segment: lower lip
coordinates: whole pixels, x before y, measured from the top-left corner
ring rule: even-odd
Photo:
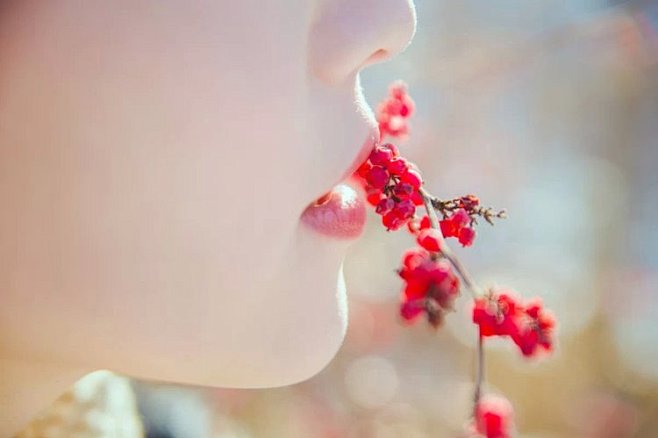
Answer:
[[[336,239],[345,240],[354,240],[362,234],[366,220],[366,209],[363,201],[355,189],[346,184],[342,183],[332,189],[330,193],[307,207],[301,217],[301,222],[320,234]]]

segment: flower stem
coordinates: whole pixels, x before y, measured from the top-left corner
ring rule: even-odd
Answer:
[[[473,299],[477,298],[482,294],[480,288],[465,267],[447,244],[441,233],[438,233],[439,246],[441,254],[448,260],[458,273],[471,293]],[[477,408],[481,395],[484,378],[484,358],[483,337],[478,329],[477,355],[476,358],[476,379],[473,398],[473,415],[475,416]],[[419,192],[421,196],[430,221],[431,227],[440,230],[439,221],[434,207],[432,203],[432,197],[424,188],[420,188]]]
[[[476,370],[476,380],[473,398],[473,415],[475,416],[477,408],[481,395],[481,390],[484,379],[484,360],[485,362],[483,343],[483,338],[479,329],[478,331],[477,361]]]

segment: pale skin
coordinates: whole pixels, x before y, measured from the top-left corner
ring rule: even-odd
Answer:
[[[349,242],[326,238],[300,226],[299,216],[307,205],[340,182],[367,137],[375,135],[372,116],[358,90],[358,72],[366,66],[393,57],[407,46],[415,32],[415,12],[410,0],[253,0],[231,1],[189,0],[27,0],[0,2],[0,360],[0,437],[14,433],[82,375],[97,369],[108,369],[137,378],[216,387],[267,387],[291,384],[312,377],[328,363],[342,344],[347,318],[341,266]]]

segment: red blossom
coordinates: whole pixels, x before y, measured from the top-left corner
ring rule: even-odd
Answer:
[[[408,118],[414,113],[415,103],[407,93],[407,87],[404,82],[399,81],[392,84],[389,88],[389,97],[380,103],[377,109],[377,117],[381,138],[388,136],[400,138],[405,137],[409,134]]]
[[[357,170],[355,174],[362,179],[366,193],[368,203],[376,207],[375,211],[382,216],[382,222],[388,231],[399,229],[415,217],[416,206],[423,204],[422,197],[418,191],[422,184],[422,177],[416,166],[399,156],[399,150],[393,145],[388,143],[376,147],[372,150],[368,158]]]
[[[551,353],[554,347],[553,333],[556,325],[555,319],[551,312],[543,308],[543,304],[538,297],[526,304],[522,317],[520,319],[518,332],[512,338],[519,347],[524,356],[529,357],[535,356],[541,353]]]
[[[389,198],[383,198],[385,199],[381,199],[377,205],[375,210],[377,214],[383,215],[391,211],[395,205],[395,201],[393,199]]]
[[[435,260],[428,251],[420,248],[414,248],[405,252],[403,258],[403,266],[398,272],[405,283],[401,297],[400,314],[403,319],[410,322],[416,320],[424,311],[431,325],[436,326],[440,324],[444,312],[453,309],[454,301],[459,293],[459,280],[452,270],[450,263],[444,259]]]
[[[471,246],[473,243],[476,235],[476,231],[472,228],[466,227],[460,230],[458,238],[459,243],[464,247]]]
[[[509,292],[499,293],[491,292],[485,296],[475,299],[475,304],[472,317],[474,323],[479,326],[481,336],[487,337],[492,336],[513,336],[518,330],[518,319],[522,311],[519,299]]]
[[[399,157],[393,157],[386,165],[388,171],[393,175],[399,176],[407,172],[409,168],[409,163],[405,158]]]
[[[390,177],[386,169],[381,166],[375,165],[367,172],[366,180],[370,186],[376,189],[383,189],[388,182]]]
[[[367,202],[373,206],[377,206],[380,202],[382,200],[386,198],[383,192],[379,189],[378,189],[371,187],[367,187],[366,190],[366,196]]]
[[[422,184],[422,177],[419,171],[410,168],[400,177],[401,181],[410,184],[416,191],[420,188]]]
[[[386,166],[391,159],[392,159],[394,155],[392,150],[388,148],[383,148],[376,148],[370,153],[369,160],[373,165]]]
[[[429,251],[436,252],[440,252],[440,242],[441,238],[440,231],[436,229],[431,228],[427,228],[420,231],[417,238],[417,241],[420,246]]]
[[[424,205],[424,202],[422,196],[419,192],[420,191],[414,191],[410,199],[411,199],[415,206],[420,206]]]
[[[396,184],[393,187],[392,193],[397,197],[403,199],[410,198],[413,193],[415,189],[411,184],[401,181]]]
[[[511,430],[513,426],[513,408],[510,402],[502,396],[486,395],[478,401],[475,411],[474,425],[477,433],[486,438],[507,438],[511,437]]]
[[[475,237],[475,230],[470,227],[472,220],[468,212],[464,208],[460,208],[445,219],[440,221],[440,225],[441,231],[444,237],[456,237],[463,246],[471,246]]]
[[[490,291],[487,295],[476,299],[472,316],[473,322],[479,326],[480,333],[482,337],[497,336],[509,336],[519,348],[524,356],[532,357],[544,352],[551,352],[554,346],[553,333],[555,326],[555,320],[551,313],[543,308],[542,302],[536,298],[524,304],[510,291],[498,292]]]

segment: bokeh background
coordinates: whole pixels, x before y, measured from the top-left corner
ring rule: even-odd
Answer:
[[[558,352],[549,360],[528,363],[507,343],[488,342],[487,357],[488,390],[505,394],[515,406],[518,437],[651,438],[658,436],[658,141],[658,1],[567,0],[417,0],[418,31],[413,45],[394,61],[370,68],[361,75],[366,95],[372,106],[385,97],[388,84],[399,77],[406,80],[417,105],[410,139],[401,146],[405,155],[422,166],[429,189],[441,198],[476,192],[486,204],[509,209],[509,218],[492,228],[482,224],[474,248],[456,250],[483,284],[512,285],[525,296],[541,295],[560,320]],[[203,390],[133,381],[147,437],[156,438],[457,437],[470,410],[476,335],[465,310],[469,300],[460,298],[458,312],[448,317],[446,326],[434,333],[424,324],[403,328],[396,315],[401,282],[394,273],[402,251],[414,244],[407,232],[385,233],[374,215],[363,239],[353,247],[344,267],[350,298],[350,324],[347,339],[335,360],[314,379],[290,387],[268,390]]]

